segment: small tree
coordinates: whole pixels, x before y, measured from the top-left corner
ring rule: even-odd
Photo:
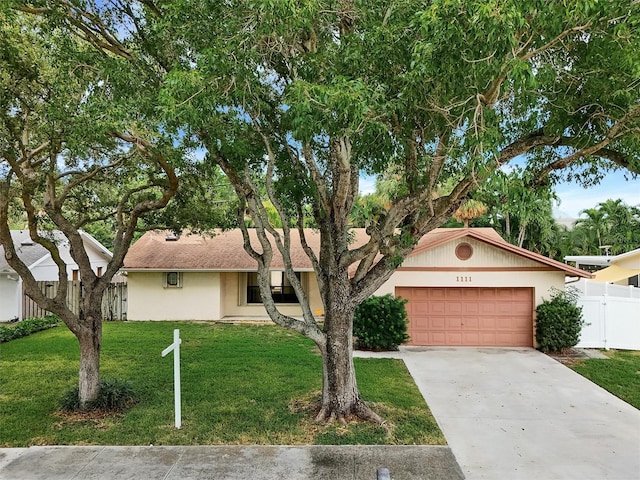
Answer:
[[[550,300],[545,301],[536,308],[537,317],[536,326],[536,339],[539,345],[539,349],[545,352],[551,352],[561,351],[575,346],[579,341],[582,327],[584,323],[582,315],[582,307],[577,305],[577,293],[573,288],[566,291],[554,289]]]
[[[91,404],[98,396],[100,385],[99,371],[102,334],[102,297],[110,281],[120,268],[142,215],[165,207],[177,190],[178,182],[171,155],[175,150],[170,142],[164,142],[151,125],[151,116],[138,112],[132,117],[127,106],[133,96],[140,102],[142,87],[129,97],[120,95],[122,83],[134,89],[134,80],[142,81],[140,72],[127,76],[126,63],[98,53],[85,51],[75,37],[61,36],[59,29],[49,29],[32,18],[0,8],[0,240],[8,265],[22,278],[25,291],[40,307],[59,316],[78,339],[80,348],[79,405],[83,408]],[[11,235],[11,225],[16,209],[24,216],[31,239],[47,250],[58,270],[59,290],[51,299],[41,291],[29,267],[18,254]],[[82,228],[106,221],[111,222],[113,235],[113,255],[101,276],[94,271],[84,243]],[[66,301],[70,278],[66,262],[61,253],[60,242],[67,243],[82,280],[82,289],[79,312],[72,311]],[[51,235],[49,230],[58,230],[62,235]]]

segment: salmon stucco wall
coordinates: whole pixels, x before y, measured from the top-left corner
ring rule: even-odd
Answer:
[[[182,272],[182,287],[164,287],[164,272],[128,272],[128,309],[127,316],[128,320],[216,320],[221,318],[220,291],[220,274],[216,272]]]

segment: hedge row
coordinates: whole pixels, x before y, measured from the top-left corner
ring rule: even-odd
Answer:
[[[56,316],[52,315],[48,315],[40,318],[29,318],[11,326],[0,326],[0,343],[8,342],[8,341],[24,337],[36,332],[48,329],[56,326],[60,323],[60,319]]]

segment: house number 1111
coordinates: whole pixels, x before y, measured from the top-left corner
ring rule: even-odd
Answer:
[[[458,283],[467,283],[472,281],[471,276],[457,276],[456,278]]]

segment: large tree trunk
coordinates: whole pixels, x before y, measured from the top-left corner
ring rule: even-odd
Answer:
[[[323,387],[321,407],[315,420],[331,422],[336,420],[344,424],[352,417],[384,424],[383,420],[365,404],[361,398],[357,385],[353,360],[353,320],[354,310],[343,296],[349,291],[331,288],[327,295],[333,296],[325,313],[324,329],[326,338],[326,347],[322,349],[323,365]]]
[[[85,312],[86,314],[79,331],[76,335],[78,339],[80,347],[79,392],[79,401],[81,409],[85,409],[98,398],[100,387],[100,377],[99,373],[100,365],[100,358],[102,334],[101,309],[92,308],[90,312]]]

